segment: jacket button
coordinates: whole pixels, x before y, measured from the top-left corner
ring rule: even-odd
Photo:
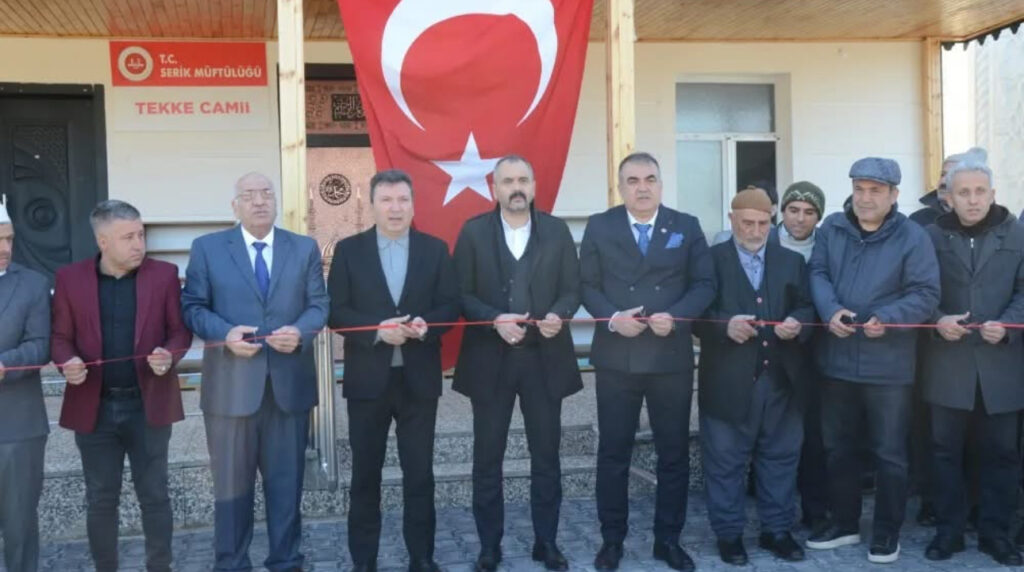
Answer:
[[[629,291],[633,291],[635,290],[634,286],[631,285],[629,288]]]
[[[756,300],[756,303],[759,304],[763,303],[763,299],[760,297],[759,296]]]
[[[655,288],[656,291],[660,291],[660,285],[656,285]]]
[[[396,308],[396,316],[400,316],[401,314],[401,310]]]
[[[763,341],[763,347],[768,347],[769,344],[768,341]]]
[[[765,366],[769,366],[769,360],[764,360],[763,365]]]

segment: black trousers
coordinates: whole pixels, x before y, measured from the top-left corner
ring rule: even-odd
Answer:
[[[536,347],[505,348],[497,390],[492,394],[472,399],[474,436],[473,459],[473,512],[481,545],[487,547],[500,546],[504,528],[503,464],[510,422],[517,396],[524,421],[531,463],[530,503],[535,538],[553,543],[556,539],[562,496],[559,450],[561,433],[561,400],[551,398],[546,386],[540,354]]]
[[[599,438],[596,489],[598,512],[603,540],[607,542],[622,542],[627,535],[629,471],[640,411],[645,399],[657,454],[654,532],[656,541],[677,542],[685,522],[688,497],[689,473],[689,424],[693,385],[693,371],[689,368],[681,372],[668,374],[633,374],[598,368],[596,374]]]
[[[739,422],[726,421],[700,413],[700,437],[707,498],[708,516],[712,529],[718,538],[730,540],[742,536],[747,521],[746,510],[746,467],[753,464],[757,486],[757,509],[762,531],[770,533],[788,532],[792,526],[795,512],[796,476],[802,442],[803,420],[789,387],[782,385],[769,374],[761,374],[748,396],[749,410],[747,417]]]
[[[36,572],[39,564],[39,532],[37,508],[41,493],[44,469],[44,453],[47,436],[43,435],[38,437],[16,441],[0,443],[0,530],[2,530],[4,550],[4,563],[9,572]]]
[[[433,558],[436,522],[434,496],[433,454],[438,399],[418,399],[408,390],[404,380],[404,367],[390,368],[385,392],[376,399],[347,401],[350,446],[352,451],[352,471],[348,520],[348,544],[353,563],[358,564],[376,563],[381,529],[381,483],[390,426],[395,421],[399,461],[402,471],[403,501],[403,536],[411,560]]]
[[[834,520],[841,526],[854,529],[858,528],[862,510],[861,467],[863,435],[867,435],[876,468],[876,488],[873,530],[875,535],[898,535],[905,516],[908,476],[908,434],[910,426],[911,385],[880,385],[825,379],[822,391],[823,435],[826,449],[830,489],[830,506]]]
[[[808,523],[828,518],[828,479],[825,449],[822,432],[822,415],[821,384],[816,380],[809,386],[806,408],[804,412],[804,436],[797,476],[797,484],[801,499],[801,510],[803,520]]]
[[[994,414],[986,413],[979,386],[975,407],[970,411],[931,405],[934,476],[933,482],[939,533],[962,535],[966,526],[968,488],[965,484],[964,457],[965,443],[970,443],[979,480],[979,512],[978,531],[981,536],[992,538],[1008,538],[1011,518],[1016,504],[1020,461],[1017,445],[1017,412]]]
[[[173,520],[168,490],[168,449],[172,426],[153,427],[147,424],[141,398],[101,399],[96,426],[92,433],[75,432],[75,440],[81,455],[86,490],[87,510],[87,533],[91,553],[97,572],[118,570],[119,506],[125,455],[129,460],[132,479],[140,507],[145,540],[146,568],[150,571],[171,571]]]
[[[288,413],[279,407],[273,395],[272,382],[267,378],[260,409],[248,416],[230,417],[204,414],[214,487],[214,526],[215,570],[248,570],[252,568],[249,552],[254,524],[255,477],[258,470],[262,478],[269,552],[263,564],[270,571],[277,572],[302,566],[304,558],[300,551],[301,537],[301,502],[305,463],[305,452],[309,431],[309,411]]]

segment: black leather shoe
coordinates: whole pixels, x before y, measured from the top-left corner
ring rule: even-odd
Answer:
[[[495,571],[502,560],[502,555],[500,546],[496,547],[486,547],[481,549],[475,564],[475,572],[491,572]]]
[[[979,551],[989,555],[998,563],[1005,566],[1022,566],[1022,559],[1021,555],[1007,538],[994,538],[980,537],[978,543]]]
[[[676,541],[669,541],[667,542],[655,542],[653,550],[653,557],[658,560],[664,561],[668,566],[676,570],[687,572],[695,571],[695,565],[691,558]]]
[[[568,570],[568,563],[566,558],[554,542],[539,541],[535,541],[532,552],[532,559],[538,562],[542,562],[547,570],[556,571],[564,571]]]
[[[931,502],[922,501],[920,508],[916,516],[916,520],[919,525],[929,527],[934,527],[937,523],[937,518],[934,506]]]
[[[761,548],[769,551],[775,556],[780,559],[791,562],[797,562],[805,560],[805,555],[803,550],[789,532],[773,533],[764,532],[759,537],[758,543]]]
[[[596,570],[605,571],[617,570],[623,555],[623,546],[621,542],[604,542],[596,555],[594,562],[594,566]]]
[[[965,550],[964,540],[962,535],[956,536],[941,534],[937,534],[928,545],[925,552],[926,559],[934,561],[940,561],[950,559],[954,553],[961,552]]]
[[[430,558],[424,558],[412,561],[411,561],[408,568],[408,572],[440,572],[439,566]]]
[[[737,537],[733,539],[718,539],[717,546],[721,560],[726,563],[737,566],[745,566],[748,562],[748,557],[741,537]]]
[[[377,567],[376,562],[372,562],[374,563],[356,564],[352,567],[352,572],[377,572]]]

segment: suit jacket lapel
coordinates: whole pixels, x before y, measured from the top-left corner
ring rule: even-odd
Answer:
[[[274,295],[277,286],[281,280],[281,276],[285,274],[285,270],[293,256],[294,246],[290,236],[279,229],[275,229],[275,238],[273,248],[273,265],[270,271],[271,276],[268,291],[268,299]],[[255,273],[253,272],[253,279],[255,283]]]
[[[140,335],[147,320],[152,303],[153,291],[153,285],[150,284],[151,276],[150,272],[152,267],[150,259],[148,257],[144,259],[137,272],[135,284],[136,286],[136,312],[133,347],[138,351],[138,347]]]
[[[83,303],[83,311],[86,316],[93,342],[98,351],[102,351],[102,334],[98,288],[98,279],[96,263],[85,266],[86,270],[81,277],[81,281],[78,292]]]
[[[621,206],[615,217],[613,233],[616,239],[625,250],[627,255],[636,262],[637,266],[642,266],[645,262],[644,256],[640,251],[637,239],[633,233],[633,229],[630,223],[626,208]]]
[[[236,226],[233,232],[229,235],[228,244],[228,249],[232,259],[239,268],[244,280],[248,283],[258,298],[263,299],[256,281],[252,263],[249,257],[246,245],[242,235],[240,226]]]
[[[7,287],[0,289],[0,315],[1,317],[11,301],[18,287],[20,279],[20,273],[18,268],[12,262],[8,267],[6,276],[0,277],[0,281],[7,282]]]
[[[415,283],[413,277],[421,277],[423,274],[422,266],[425,262],[425,256],[422,250],[423,246],[422,237],[419,233],[410,229],[409,236],[409,247],[407,267],[398,306],[403,306],[409,295],[409,292]]]
[[[368,264],[369,272],[372,276],[371,279],[378,282],[377,291],[382,292],[384,298],[389,306],[395,307],[394,301],[391,296],[387,283],[380,257],[378,245],[378,238],[376,226],[364,234],[362,249],[364,260],[370,261]],[[408,283],[409,274],[407,270],[406,283]],[[410,250],[412,240],[410,235]],[[403,297],[405,288],[403,286]]]

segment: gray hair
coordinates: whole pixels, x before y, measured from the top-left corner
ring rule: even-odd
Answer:
[[[492,172],[496,173],[501,166],[506,163],[521,163],[526,165],[530,172],[531,177],[534,177],[534,170],[533,166],[525,157],[515,154],[509,154],[500,158],[495,165]]]
[[[956,175],[960,173],[973,172],[977,172],[985,174],[988,179],[988,183],[990,187],[993,185],[993,174],[991,168],[981,160],[977,158],[969,158],[955,164],[952,168],[949,169],[943,182],[948,193],[953,191],[952,185]]]
[[[95,233],[100,227],[116,220],[136,221],[141,219],[141,214],[135,207],[128,203],[120,200],[113,199],[99,202],[90,213],[89,221]]]
[[[660,166],[656,158],[648,152],[633,152],[621,160],[618,167],[618,174],[621,180],[622,171],[625,165],[632,163],[648,164],[652,165],[660,172]]]
[[[943,160],[943,165],[948,164],[955,165],[966,162],[979,163],[985,165],[987,164],[987,152],[984,148],[978,147],[973,147],[966,151],[950,155]],[[940,182],[938,190],[940,194],[944,195],[949,193],[948,185],[953,180],[949,176],[949,169]],[[990,185],[991,183],[991,173],[990,175]]]

